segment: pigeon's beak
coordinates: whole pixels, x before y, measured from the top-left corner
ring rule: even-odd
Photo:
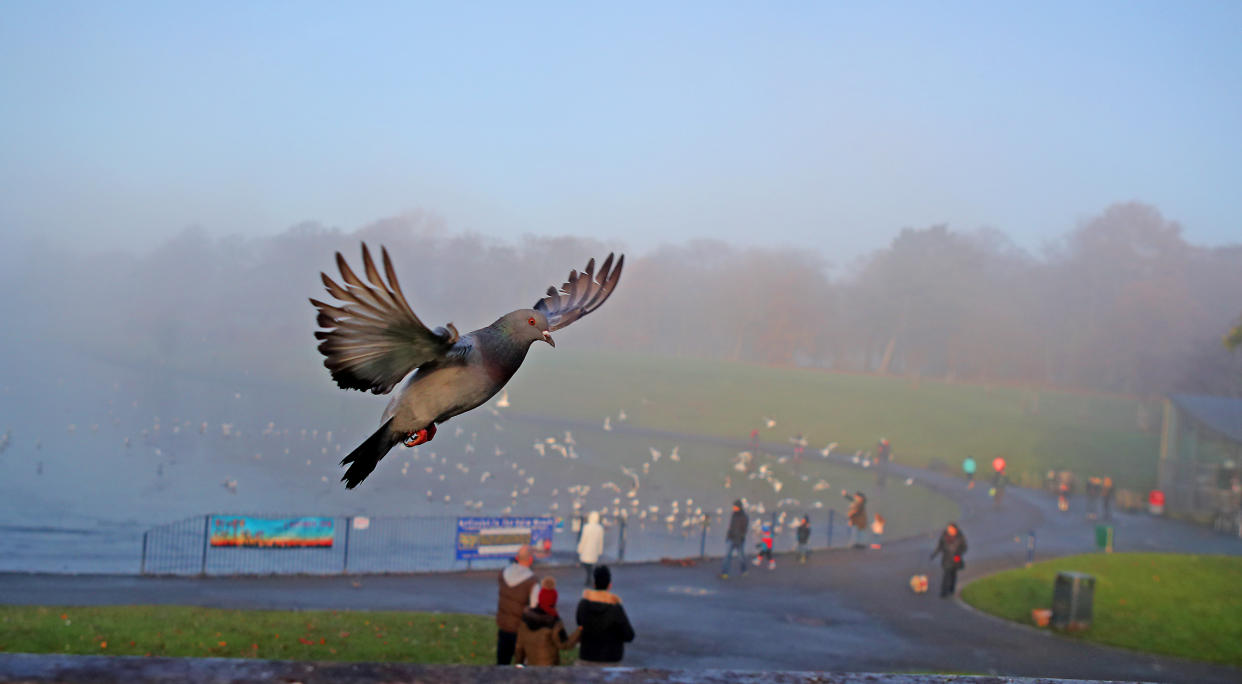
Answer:
[[[554,348],[556,345],[548,330],[544,330],[542,333],[543,340]]]

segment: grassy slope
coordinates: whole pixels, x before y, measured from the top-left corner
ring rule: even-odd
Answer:
[[[745,438],[765,415],[778,420],[776,428],[764,432],[764,439],[781,440],[800,431],[817,447],[836,440],[844,450],[870,449],[882,435],[892,440],[898,461],[924,467],[938,460],[955,469],[968,453],[980,461],[981,472],[995,455],[1005,455],[1015,476],[1063,467],[1086,473],[1112,474],[1122,486],[1143,490],[1154,484],[1158,436],[1137,430],[1138,400],[1050,391],[1039,391],[1039,413],[1027,412],[1034,390],[1003,386],[988,387],[923,380],[916,384],[907,379],[834,373],[718,362],[618,355],[592,355],[561,351],[533,355],[509,387],[515,410],[601,421],[623,408],[635,424],[676,431]]]
[[[1154,486],[1159,434],[1138,430],[1139,399],[998,385],[991,386],[778,367],[716,361],[598,352],[582,349],[569,332],[555,351],[538,344],[508,387],[516,411],[597,421],[624,409],[635,424],[674,431],[745,438],[764,416],[776,418],[777,427],[764,433],[764,439],[781,440],[801,431],[817,448],[835,440],[843,450],[871,449],[881,436],[891,438],[898,461],[923,467],[939,461],[956,470],[966,455],[975,456],[983,473],[994,456],[1005,456],[1015,480],[1024,472],[1040,478],[1050,468],[1068,468],[1080,473],[1110,475],[1123,487],[1142,492]],[[232,382],[275,384],[302,397],[323,397],[302,407],[307,420],[352,410],[363,402],[346,402],[328,385],[317,358],[307,351],[305,360],[284,369],[271,369],[262,377],[230,377]],[[246,364],[218,361],[209,366],[179,366],[176,372],[216,380]],[[1028,411],[1037,395],[1038,412]],[[1158,427],[1159,414],[1150,419]]]
[[[1077,556],[1038,563],[1030,568],[1006,571],[973,582],[962,591],[963,599],[979,609],[1012,620],[1032,625],[1030,610],[1051,607],[1053,580],[1059,570],[1075,570],[1095,575],[1094,625],[1085,632],[1072,634],[1073,638],[1152,652],[1242,666],[1242,591],[1242,558],[1232,557],[1159,554],[1102,554]]]
[[[487,664],[494,661],[495,623],[490,616],[399,612],[243,611],[174,606],[116,606],[88,607],[0,606],[0,651],[9,652],[200,657],[256,657],[272,659],[364,661],[401,661],[444,664]]]

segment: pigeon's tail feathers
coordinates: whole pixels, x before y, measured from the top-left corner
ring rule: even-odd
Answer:
[[[341,479],[346,483],[346,489],[353,489],[373,471],[378,463],[394,446],[403,441],[404,437],[400,432],[391,429],[391,417],[373,434],[344,458],[339,465],[350,465]]]

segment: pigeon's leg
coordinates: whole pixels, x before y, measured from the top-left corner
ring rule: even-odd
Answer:
[[[434,422],[426,428],[421,429],[413,433],[409,433],[403,443],[407,447],[412,447],[429,442],[433,439],[436,433],[437,429]]]

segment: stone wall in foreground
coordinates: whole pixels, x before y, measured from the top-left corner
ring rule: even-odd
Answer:
[[[472,666],[428,666],[392,663],[323,663],[242,659],[213,659],[17,654],[0,654],[0,684],[260,684],[549,684],[567,682],[594,684],[637,684],[647,682],[685,684],[931,684],[1041,684],[1071,680],[947,675],[807,672],[767,672],[716,670],[670,670],[627,668],[527,668]]]

